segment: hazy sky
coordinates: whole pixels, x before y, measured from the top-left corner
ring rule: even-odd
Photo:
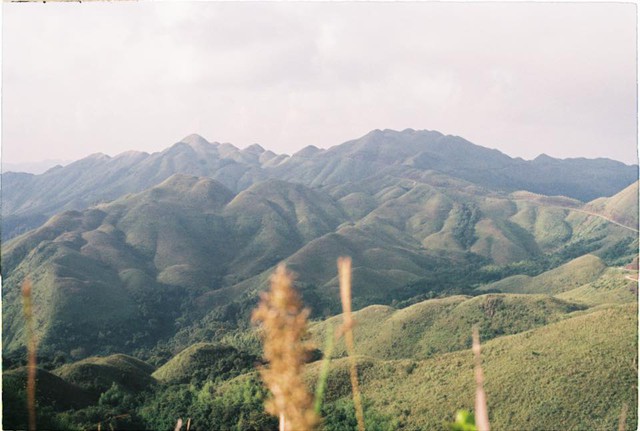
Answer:
[[[372,129],[429,129],[464,137],[475,143],[529,159],[543,152],[556,157],[609,157],[629,163],[637,163],[636,12],[635,4],[551,3],[234,3],[120,2],[63,3],[3,3],[2,154],[5,163],[51,159],[76,159],[97,151],[113,155],[130,149],[158,151],[195,132],[212,141],[229,142],[242,148],[256,142],[277,152],[291,153],[309,144],[325,148],[365,134]]]

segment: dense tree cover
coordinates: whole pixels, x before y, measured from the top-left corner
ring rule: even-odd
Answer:
[[[464,248],[468,248],[476,241],[475,228],[476,223],[480,220],[481,216],[479,208],[474,204],[463,203],[456,209],[455,216],[456,221],[452,231],[454,237]]]

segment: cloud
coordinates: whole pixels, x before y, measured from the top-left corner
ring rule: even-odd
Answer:
[[[309,143],[326,148],[378,128],[427,128],[462,136],[481,145],[498,148],[510,155],[531,158],[542,152],[556,156],[606,156],[634,163],[636,151],[636,5],[577,3],[298,3],[248,3],[118,2],[71,4],[6,4],[4,8],[3,95],[3,155],[8,162],[50,158],[78,158],[97,150],[111,154],[134,148],[154,152],[195,131],[210,139],[244,146],[257,142],[276,151],[290,153]]]

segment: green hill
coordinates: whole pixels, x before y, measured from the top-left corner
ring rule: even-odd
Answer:
[[[225,380],[253,369],[258,360],[255,356],[240,351],[232,347],[219,344],[203,343],[197,343],[180,352],[169,361],[153,373],[153,377],[162,383],[175,384],[194,382],[217,381]]]
[[[479,290],[496,290],[501,292],[510,293],[546,294],[553,295],[568,291],[594,281],[601,276],[606,269],[606,265],[598,257],[591,255],[586,255],[573,260],[561,266],[534,277],[519,275],[506,278],[497,282],[485,285],[479,288]]]
[[[64,410],[72,408],[80,408],[88,405],[97,400],[82,387],[64,379],[51,372],[38,368],[36,374],[36,399],[38,404],[45,406],[51,406],[57,410]],[[26,398],[27,367],[19,368],[3,372],[2,378],[3,388],[3,400],[5,397],[22,397],[24,402]],[[5,401],[4,405],[12,405]]]
[[[599,198],[587,204],[584,208],[585,210],[600,214],[617,222],[638,230],[638,181],[637,181],[615,195],[610,197]]]
[[[98,401],[97,396],[76,385],[72,384],[45,370],[38,368],[36,372],[36,419],[41,429],[54,429],[59,427],[55,417],[56,412],[72,409],[80,409],[90,406]],[[27,429],[27,420],[28,416],[26,388],[27,384],[27,370],[25,367],[2,372],[2,429]]]
[[[567,317],[569,313],[587,308],[577,304],[543,295],[517,295],[491,294],[476,297],[456,296],[425,301],[400,310],[390,307],[377,305],[364,308],[354,313],[355,322],[354,335],[357,353],[381,359],[401,359],[405,358],[422,359],[446,352],[466,349],[470,347],[471,326],[478,323],[482,338],[486,340],[501,336],[523,332]],[[316,324],[309,329],[313,340],[320,348],[324,345],[327,331],[334,331],[342,324],[342,316],[338,315]],[[334,357],[346,356],[345,345],[341,342],[335,348]]]
[[[632,303],[638,301],[638,284],[637,279],[638,275],[638,271],[631,271],[618,268],[608,268],[596,280],[560,294],[555,297],[592,306],[600,304],[616,304]]]
[[[579,429],[602,430],[616,428],[624,403],[629,407],[625,429],[635,429],[637,425],[637,305],[611,307],[571,318],[519,334],[503,337],[483,343],[482,354],[489,414],[492,429]],[[458,409],[473,410],[475,390],[473,355],[469,349],[422,360],[383,360],[360,356],[358,369],[362,392],[370,411],[395,423],[391,429],[440,429],[444,422],[452,422]],[[347,358],[332,361],[328,383],[327,402],[350,396]],[[319,364],[311,364],[309,381],[314,383]]]
[[[27,274],[32,279],[38,316],[36,328],[43,352],[74,352],[73,359],[117,352],[146,354],[160,342],[168,342],[179,333],[189,338],[174,343],[172,350],[207,338],[197,337],[212,329],[215,334],[245,320],[275,265],[284,260],[299,275],[298,283],[315,316],[328,316],[339,312],[335,259],[342,254],[354,258],[354,308],[411,301],[452,294],[469,293],[472,286],[486,279],[479,277],[484,264],[498,265],[507,274],[519,274],[517,265],[547,269],[590,251],[610,263],[627,263],[637,252],[637,234],[597,216],[550,206],[568,200],[521,194],[507,195],[480,188],[466,181],[436,174],[411,180],[391,175],[316,189],[275,179],[252,185],[237,195],[216,180],[176,174],[154,188],[82,211],[69,211],[53,217],[44,225],[3,245],[3,341],[7,353],[19,349],[23,344],[20,285]],[[519,285],[524,278],[509,279],[491,288],[507,292],[558,293],[589,282],[592,272],[602,266],[586,264],[574,270],[582,275],[559,278],[555,286],[540,278],[540,287]],[[367,197],[358,211],[350,213],[344,207],[346,197]],[[507,285],[518,280],[515,291]]]
[[[138,392],[156,383],[152,375],[154,368],[148,364],[133,357],[121,354],[117,354],[105,357],[91,357],[60,367],[53,371],[55,375],[86,390],[98,395],[106,391],[115,383],[125,390],[132,392]]]

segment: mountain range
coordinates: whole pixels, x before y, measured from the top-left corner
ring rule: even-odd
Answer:
[[[113,157],[102,154],[95,154],[62,167],[57,166],[40,175],[9,172],[3,174],[2,238],[6,240],[40,225],[53,215],[65,210],[80,210],[101,202],[110,201],[128,193],[136,193],[158,184],[176,173],[208,177],[219,181],[235,193],[270,178],[289,181],[316,188],[389,176],[436,184],[450,179],[463,180],[476,186],[505,192],[523,190],[546,195],[562,195],[585,201],[614,194],[638,179],[638,167],[606,159],[556,159],[542,155],[531,161],[512,158],[498,151],[475,145],[459,137],[447,135],[434,131],[407,131],[375,130],[360,138],[323,150],[309,145],[291,156],[278,155],[255,144],[241,150],[230,144],[210,143],[198,135],[191,135],[163,151],[151,154],[134,151],[126,152]]]
[[[297,274],[296,285],[315,320],[309,332],[318,345],[341,317],[335,258],[347,255],[353,258],[353,303],[359,325],[355,332],[358,351],[374,369],[406,367],[401,361],[419,361],[418,368],[468,348],[471,324],[480,322],[483,339],[515,356],[521,355],[509,337],[530,332],[541,340],[549,327],[571,327],[583,314],[612,318],[595,312],[614,308],[631,316],[628,305],[637,301],[637,289],[626,266],[638,258],[638,167],[604,159],[554,159],[544,155],[527,162],[439,132],[377,130],[355,140],[324,150],[309,146],[291,156],[279,155],[255,145],[241,150],[229,144],[210,143],[194,134],[160,153],[127,152],[114,157],[98,154],[40,174],[3,173],[2,257],[3,357],[11,385],[25,376],[19,369],[26,346],[21,289],[25,277],[31,280],[40,359],[52,372],[41,370],[42,378],[55,383],[62,378],[76,398],[88,397],[90,404],[108,391],[112,375],[129,375],[141,385],[126,390],[137,391],[186,384],[190,373],[218,383],[247,372],[261,352],[248,318],[276,265],[283,262]],[[558,353],[564,362],[581,346],[569,345]],[[396,414],[395,409],[376,404],[379,410]],[[427,420],[418,414],[409,424]],[[344,354],[344,346],[337,346],[337,356]],[[222,361],[230,354],[236,362]],[[555,338],[560,329],[549,329]],[[53,389],[47,399],[58,397]]]

